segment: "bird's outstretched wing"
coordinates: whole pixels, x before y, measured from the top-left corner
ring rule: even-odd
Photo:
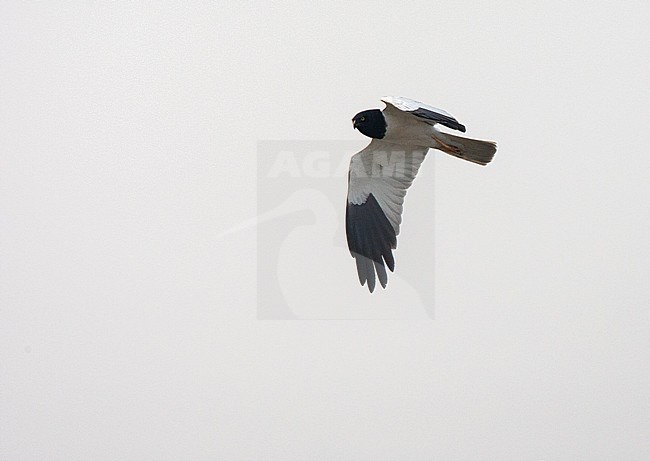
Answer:
[[[403,97],[387,96],[380,99],[387,104],[387,110],[396,109],[400,111],[405,112],[421,119],[431,124],[439,123],[450,128],[464,132],[466,131],[465,126],[459,123],[452,115],[441,109]]]
[[[349,250],[355,259],[360,283],[364,286],[367,281],[370,292],[374,290],[376,280],[375,271],[383,288],[387,285],[386,265],[393,272],[395,263],[392,252],[396,247],[401,222],[404,198],[429,148],[406,146],[373,139],[367,147],[352,157],[350,164],[346,216],[346,231]]]

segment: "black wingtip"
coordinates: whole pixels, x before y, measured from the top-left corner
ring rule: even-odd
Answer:
[[[367,284],[370,292],[374,291],[377,279],[383,288],[387,286],[388,276],[384,264],[384,260],[390,272],[394,272],[395,262],[391,249],[396,248],[396,234],[394,229],[375,198],[371,192],[363,204],[357,205],[348,202],[346,213],[346,230],[348,246],[352,255],[356,260],[357,271],[361,285]]]
[[[392,254],[392,252],[385,252],[383,256],[385,262],[388,268],[391,272],[394,272],[395,263],[394,258]]]
[[[419,108],[411,112],[415,115],[421,118],[432,121],[432,122],[439,123],[449,128],[463,132],[467,131],[466,130],[465,126],[461,124],[454,118],[450,116],[446,115],[423,108]]]

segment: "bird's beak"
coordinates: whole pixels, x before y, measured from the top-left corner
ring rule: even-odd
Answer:
[[[352,119],[353,127],[353,129],[357,129],[356,124],[356,120]]]

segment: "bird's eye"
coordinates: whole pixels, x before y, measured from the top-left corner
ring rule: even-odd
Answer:
[[[364,117],[363,115],[360,119],[361,122],[364,122],[366,119],[365,115]]]

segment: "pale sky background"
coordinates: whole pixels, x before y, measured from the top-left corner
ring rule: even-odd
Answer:
[[[650,458],[650,262],[650,45],[647,2],[428,2],[397,6],[393,2],[251,3],[113,3],[59,2],[39,5],[6,1],[0,9],[0,460],[350,459],[641,460]],[[350,118],[359,110],[380,106],[380,95],[405,95],[447,110],[468,127],[468,136],[496,140],[500,148],[492,165],[482,169],[439,153],[426,161],[407,198],[397,267],[414,267],[407,248],[429,238],[420,230],[428,211],[435,210],[435,319],[420,315],[398,320],[258,320],[256,228],[218,237],[219,233],[256,216],[257,144],[260,140],[349,140],[363,147],[368,141],[351,129]],[[344,252],[328,266],[351,278],[316,280],[316,295],[335,309],[350,296],[364,296],[361,310],[399,290],[399,277],[393,276],[387,290],[371,296],[357,284],[352,259]],[[299,265],[313,256],[287,250]]]

